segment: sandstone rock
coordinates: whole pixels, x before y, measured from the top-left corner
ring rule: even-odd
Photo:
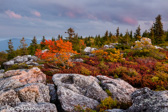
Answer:
[[[143,112],[141,111],[150,112],[168,112],[168,91],[153,91],[146,87],[141,89],[140,89],[132,93],[132,97],[133,105],[126,111],[129,112]]]
[[[3,106],[8,105],[13,107],[17,105],[19,102],[20,104],[20,100],[17,95],[15,91],[13,90],[2,91],[4,90],[0,91],[0,107]]]
[[[17,88],[25,85],[29,83],[45,83],[46,81],[46,75],[43,73],[42,73],[40,69],[36,67],[33,68],[29,70],[27,71],[29,72],[17,70],[13,70],[5,72],[4,77],[3,75],[4,79],[1,79],[0,82],[0,90],[4,89],[8,89]]]
[[[19,88],[16,89],[18,96],[22,102],[26,102],[39,103],[48,102],[50,101],[49,88],[49,87],[41,83],[30,83],[32,84],[28,84],[23,87]]]
[[[37,103],[39,104],[29,103],[23,102],[21,103],[17,106],[14,108],[16,112],[57,112],[57,109],[55,105],[50,103]]]
[[[115,79],[109,78],[108,77],[99,75],[99,76],[96,77],[101,81],[101,86],[102,84],[103,88],[108,90],[112,93],[112,97],[113,99],[117,99],[119,102],[130,103],[131,101],[131,95],[136,89],[129,84],[123,80],[119,79]]]
[[[47,84],[48,88],[49,87],[50,101],[51,103],[55,103],[57,99],[57,94],[56,96],[57,92],[55,88],[55,85],[53,84]]]
[[[73,104],[74,105],[78,105],[78,104],[82,106],[85,105],[86,107],[90,107],[93,108],[100,103],[97,102],[104,99],[109,96],[107,94],[99,85],[99,81],[94,77],[90,76],[85,76],[77,74],[55,74],[53,77],[53,81],[56,86],[57,86],[57,90],[58,98],[60,101],[64,110],[71,110],[71,112],[74,108]]]

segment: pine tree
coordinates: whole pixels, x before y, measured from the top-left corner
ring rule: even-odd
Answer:
[[[68,33],[69,37],[67,39],[69,40],[73,38],[72,36],[75,35],[75,32],[73,28],[70,28],[67,30],[68,31],[64,33]]]
[[[135,40],[140,40],[141,36],[141,31],[140,24],[137,28],[135,34],[134,32],[134,36]]]
[[[28,49],[29,50],[29,54],[34,55],[37,48],[38,48],[37,41],[36,37],[34,35],[34,37],[31,44],[30,45]]]
[[[132,42],[133,38],[132,31],[130,31],[129,36]]]
[[[11,38],[8,43],[8,49],[10,50],[6,50],[8,54],[8,58],[7,56],[8,60],[9,60],[15,57],[15,54],[13,44],[11,40]]]
[[[116,36],[118,39],[120,34],[119,31],[119,26],[116,31]]]
[[[155,19],[155,21],[153,29],[155,37],[155,43],[158,44],[163,43],[165,38],[164,35],[163,25],[161,21],[161,15],[158,15]]]
[[[56,41],[57,40],[53,37],[52,36],[52,41]]]
[[[27,49],[27,45],[25,41],[27,41],[23,38],[25,37],[23,37],[20,42],[21,44],[19,47],[21,51],[21,55],[27,55],[28,54]]]
[[[154,34],[153,25],[152,28],[150,30],[150,38],[152,42],[153,45],[155,42],[155,38]]]
[[[41,49],[45,49],[45,45],[43,44],[46,40],[44,35],[40,44],[41,48]]]

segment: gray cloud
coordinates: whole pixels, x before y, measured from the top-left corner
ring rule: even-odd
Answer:
[[[89,35],[104,34],[105,30],[109,30],[115,33],[115,30],[119,25],[121,32],[125,32],[127,29],[131,30],[135,30],[139,24],[143,24],[141,26],[146,29],[150,28],[151,21],[154,21],[156,16],[161,13],[164,23],[168,24],[168,8],[166,5],[168,1],[148,0],[104,0],[106,1],[100,0],[77,0],[79,1],[73,0],[48,0],[50,1],[44,0],[0,0],[0,37],[11,36],[17,36],[22,35],[29,36],[38,35],[36,36],[47,35],[52,35],[54,36],[61,33],[65,35],[64,31],[70,27],[72,27],[81,35],[87,36]],[[164,27],[167,31],[168,27]],[[10,34],[9,32],[10,29]]]

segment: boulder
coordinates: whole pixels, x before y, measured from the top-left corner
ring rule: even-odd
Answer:
[[[73,105],[79,105],[94,108],[100,103],[98,101],[105,99],[107,97],[108,97],[107,93],[104,91],[103,90],[98,83],[100,82],[94,77],[92,76],[85,76],[78,74],[55,74],[52,79],[57,88],[57,92],[58,98],[60,101],[62,105],[62,108],[67,111],[73,111],[74,107]]]
[[[146,87],[141,89],[135,91],[135,92],[132,93],[132,100],[133,104],[128,110],[127,108],[127,112],[143,112],[141,111],[150,112],[168,112],[168,91],[153,91]]]
[[[17,65],[22,64],[26,64],[34,66],[38,66],[38,63],[36,62],[38,59],[36,56],[26,55],[22,56],[18,56],[8,61],[3,63],[5,69],[7,69],[11,67],[12,65],[19,64]]]
[[[13,109],[17,112],[57,112],[57,109],[55,105],[50,103],[40,103],[36,104],[32,103],[28,102],[30,103],[26,102],[23,102],[21,103]]]
[[[104,90],[109,90],[111,93],[113,99],[116,99],[120,102],[127,103],[131,103],[131,95],[136,89],[133,87],[128,83],[123,80],[119,79],[114,79],[106,77],[107,76],[98,75],[97,77],[101,82],[101,84]]]
[[[28,102],[37,103],[50,102],[49,87],[45,85],[42,83],[30,83],[32,84],[28,84],[23,87],[19,88],[16,89],[18,96],[22,102]]]
[[[50,101],[51,103],[55,103],[57,99],[57,95],[55,94],[57,94],[56,89],[54,84],[47,84],[47,85],[49,88]]]
[[[108,109],[110,110],[105,110],[105,112],[127,112],[125,110],[121,109]]]
[[[29,83],[46,83],[46,75],[42,72],[41,71],[39,68],[35,67],[27,71],[21,70],[23,71],[19,70],[12,70],[5,72],[3,76],[4,78],[0,80],[0,90],[5,89],[10,89],[14,88],[12,89],[17,88],[23,86]]]
[[[12,107],[13,107],[20,103],[21,102],[16,93],[14,90],[9,90],[5,91],[3,90],[1,91],[0,92],[0,107],[3,106],[8,105]]]
[[[1,68],[0,73],[4,73],[4,71],[6,70],[2,69]]]
[[[88,55],[89,54],[93,51],[98,49],[96,48],[87,47],[84,49],[84,53],[85,51]]]
[[[84,60],[80,58],[78,59],[73,59],[72,62],[84,62]]]

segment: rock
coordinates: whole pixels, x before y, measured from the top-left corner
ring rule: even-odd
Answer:
[[[132,97],[133,105],[128,109],[126,110],[129,112],[143,112],[141,111],[150,112],[168,112],[168,91],[153,91],[146,87],[141,89],[135,91],[135,92],[132,93]]]
[[[47,49],[45,49],[40,52],[44,53],[50,51]]]
[[[17,112],[57,112],[57,109],[55,105],[50,103],[37,103],[39,104],[29,103],[23,102],[21,103],[13,109]]]
[[[13,107],[20,103],[21,102],[16,93],[14,90],[9,90],[5,91],[4,90],[0,91],[0,107],[3,106],[8,105]]]
[[[55,85],[53,84],[47,84],[48,88],[49,87],[50,101],[51,103],[55,103],[57,99],[57,94],[56,96],[57,92],[55,88]]]
[[[72,62],[84,62],[84,60],[80,58],[78,59],[73,59]]]
[[[163,48],[159,46],[155,46],[154,45],[155,49],[163,49]]]
[[[67,111],[71,110],[71,112],[74,108],[73,104],[74,105],[78,105],[78,104],[82,106],[84,105],[87,107],[95,108],[97,104],[98,105],[99,103],[97,102],[104,99],[109,96],[107,94],[99,85],[99,82],[95,77],[91,76],[85,76],[78,74],[55,74],[53,77],[53,81],[56,86],[57,86],[57,90],[58,98],[60,101],[62,105],[62,108]]]
[[[4,63],[3,64],[5,69],[7,69],[11,67],[13,65],[17,64],[19,67],[19,64],[23,64],[21,65],[26,64],[34,66],[38,66],[38,63],[36,62],[38,59],[36,56],[26,55],[23,56],[18,56],[14,58],[13,59],[8,61]]]
[[[21,100],[23,102],[28,102],[37,103],[50,102],[49,87],[41,83],[30,83],[32,84],[28,84],[23,87],[19,88],[16,89],[18,96]]]
[[[96,107],[99,103],[99,102],[93,99],[89,98],[85,96],[72,91],[72,90],[66,88],[61,86],[59,86],[57,91],[58,97],[58,98],[60,101],[62,107],[64,111],[68,112],[72,112],[75,111],[75,106],[78,106],[79,105],[83,107],[83,106],[88,108],[95,109]]]
[[[108,109],[110,110],[105,110],[105,112],[125,112],[125,110],[121,109]]]
[[[110,45],[104,45],[104,48],[115,48],[115,45],[118,45],[118,43],[110,43]]]
[[[0,90],[5,89],[10,89],[14,88],[12,89],[17,88],[23,86],[29,83],[46,83],[46,75],[42,72],[41,71],[39,68],[35,67],[27,71],[13,70],[12,70],[5,72],[3,78],[4,76],[4,78],[0,80]]]
[[[0,108],[0,112],[16,112],[13,107],[6,105],[5,106],[1,106]]]
[[[2,73],[0,73],[0,80],[3,78],[4,74]]]
[[[89,54],[93,51],[98,49],[96,48],[87,47],[84,49],[84,53],[85,51],[88,55]]]
[[[102,84],[103,88],[109,90],[111,92],[113,100],[114,99],[116,99],[120,102],[126,103],[130,103],[131,101],[131,95],[136,89],[129,84],[123,80],[119,79],[115,79],[109,78],[105,76],[100,75],[96,77],[101,81],[101,86]]]
[[[141,41],[142,44],[149,43],[147,44],[152,44],[151,39],[146,37],[142,37],[140,41]]]
[[[6,70],[2,69],[1,68],[0,73],[4,73],[4,71]]]
[[[3,63],[5,69],[7,69],[13,65],[14,65],[14,60],[11,60]]]

